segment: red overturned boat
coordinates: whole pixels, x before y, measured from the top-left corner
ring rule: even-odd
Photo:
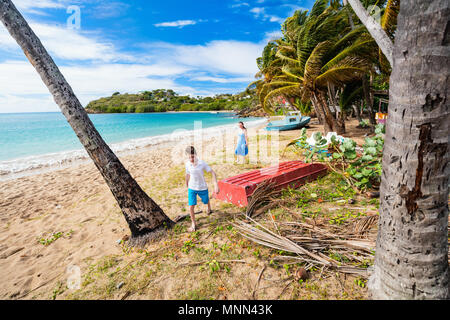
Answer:
[[[322,164],[316,163],[311,164],[300,161],[288,161],[268,168],[258,169],[219,181],[219,193],[214,196],[217,199],[234,204],[240,207],[246,207],[248,204],[248,199],[253,193],[259,184],[269,182],[274,183],[276,189],[297,188],[302,185],[326,174],[327,170],[326,166]]]

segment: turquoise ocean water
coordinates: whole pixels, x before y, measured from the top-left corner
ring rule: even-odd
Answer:
[[[17,167],[20,162],[20,168],[25,169],[27,162],[39,164],[39,157],[51,154],[61,154],[79,151],[82,147],[78,139],[62,114],[58,112],[52,113],[32,113],[0,114],[0,172],[7,173],[11,167]],[[237,118],[231,113],[211,113],[207,112],[197,113],[186,113],[181,113],[118,114],[93,114],[89,115],[97,129],[108,144],[112,145],[120,143],[125,146],[127,141],[150,137],[161,138],[162,136],[171,134],[176,130],[194,130],[194,121],[201,121],[202,129],[234,124],[242,120]],[[254,122],[259,118],[247,118],[245,122]]]

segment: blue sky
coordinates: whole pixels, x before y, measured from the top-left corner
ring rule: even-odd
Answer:
[[[292,1],[288,0],[253,0],[249,1],[221,0],[148,0],[116,1],[96,0],[13,0],[52,56],[84,105],[93,99],[109,95],[116,91],[133,93],[144,90],[151,90],[160,88],[173,89],[181,94],[200,95],[212,95],[220,93],[235,93],[244,90],[257,71],[256,59],[269,39],[280,36],[280,24],[297,9],[308,9],[312,6],[313,0]],[[0,23],[0,112],[34,112],[59,110],[41,80],[4,27]],[[71,6],[78,6],[81,20],[69,19],[75,11],[67,9]],[[80,29],[73,27],[75,21],[80,21]]]

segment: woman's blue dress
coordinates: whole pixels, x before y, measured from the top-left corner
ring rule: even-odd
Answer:
[[[246,144],[245,133],[242,129],[240,133],[238,133],[238,139],[237,146],[235,152],[236,155],[245,156],[248,154],[248,147]]]

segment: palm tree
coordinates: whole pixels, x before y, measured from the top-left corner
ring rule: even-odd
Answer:
[[[354,109],[356,118],[357,118],[358,122],[362,121],[361,115],[359,107],[354,105],[359,104],[362,98],[363,89],[362,86],[362,82],[359,80],[353,82],[347,83],[340,93],[339,98],[339,108],[345,112],[348,112]]]
[[[261,57],[257,58],[257,64],[259,71],[255,76],[258,80],[253,82],[248,85],[247,90],[255,90],[256,95],[259,96],[264,85],[272,81],[272,79],[281,73],[281,60],[275,56],[278,49],[278,45],[279,41],[270,41],[265,47]],[[271,111],[263,109],[267,112]]]
[[[310,12],[298,10],[294,15],[286,20],[282,26],[283,38],[275,41],[277,45],[270,48],[270,59],[273,63],[270,69],[270,76],[251,84],[256,86],[261,105],[267,113],[273,114],[273,106],[280,95],[296,101],[300,96],[302,106],[312,103],[320,123],[324,125],[325,131],[336,131],[340,133],[345,131],[345,114],[349,106],[337,113],[331,106],[338,106],[339,96],[345,89],[347,83],[360,83],[363,95],[357,95],[365,102],[371,123],[375,125],[375,114],[373,110],[374,93],[372,87],[372,79],[382,74],[385,79],[389,78],[390,71],[389,63],[363,24],[360,23],[350,6],[341,6],[338,1],[330,1],[329,6],[327,0],[317,0]],[[383,7],[382,27],[393,39],[395,32],[398,9],[398,0],[364,0],[364,7],[375,3]],[[326,68],[340,61],[343,65],[347,62],[346,68],[336,68],[321,76]],[[323,41],[337,42],[339,44],[325,52]],[[313,63],[323,64],[320,72],[311,65]],[[304,77],[308,67],[309,79]],[[335,76],[341,76],[340,82]],[[325,56],[318,57],[319,53]]]
[[[373,38],[379,46],[381,50],[391,65],[393,65],[392,55],[393,53],[393,43],[391,39],[386,32],[381,25],[377,23],[373,17],[369,15],[369,14],[359,0],[346,0],[351,6],[358,17],[365,26]]]
[[[40,41],[21,14],[10,0],[0,0],[0,19],[11,35],[15,39],[39,74],[53,96],[55,101],[71,126],[89,155],[104,178],[120,207],[131,230],[130,245],[142,245],[159,231],[164,229],[164,225],[169,227],[174,224],[164,213],[162,209],[144,192],[102,138],[96,129],[68,83]]]
[[[395,34],[395,44],[391,58],[393,69],[390,81],[390,99],[383,157],[383,171],[380,192],[380,218],[375,260],[374,271],[369,282],[369,288],[373,298],[382,299],[450,299],[449,287],[448,238],[448,206],[450,161],[449,134],[450,112],[448,106],[448,97],[450,61],[447,53],[450,47],[448,24],[450,17],[450,3],[446,0],[415,1],[411,0],[401,0],[398,28]],[[362,15],[359,0],[348,0],[358,15]],[[383,48],[385,41],[377,42],[385,54],[390,51]],[[379,37],[390,39],[389,34],[385,33]],[[378,33],[377,29],[373,30],[366,26],[371,32]]]
[[[276,77],[269,83],[264,84],[260,92],[260,100],[266,110],[270,110],[271,99],[280,95],[301,97],[303,103],[311,101],[320,121],[324,126],[325,131],[335,131],[341,134],[346,130],[341,111],[341,118],[331,111],[327,100],[327,93],[333,92],[335,87],[340,88],[344,87],[346,83],[360,79],[370,68],[373,52],[372,48],[376,43],[366,33],[362,25],[352,31],[348,23],[347,14],[333,3],[327,7],[328,1],[317,0],[307,18],[299,20],[304,24],[295,27],[298,35],[295,42],[287,37],[283,45],[279,46],[276,56],[284,62],[282,69],[283,75]],[[333,94],[328,94],[328,98],[337,105]]]
[[[399,0],[388,0],[385,4],[384,1],[376,1],[367,0],[363,1],[364,8],[366,8],[373,4],[384,6],[384,11],[381,20],[381,27],[392,41],[394,41],[397,23],[397,19],[399,8]],[[366,104],[370,122],[372,125],[376,125],[375,114],[373,110],[374,94],[372,88],[374,72],[370,72],[370,74],[363,77],[362,80],[363,97]],[[378,59],[373,63],[380,74],[381,72],[388,80],[391,70],[389,62],[378,46],[373,48],[375,51],[378,47]],[[351,10],[350,6],[346,7]]]

